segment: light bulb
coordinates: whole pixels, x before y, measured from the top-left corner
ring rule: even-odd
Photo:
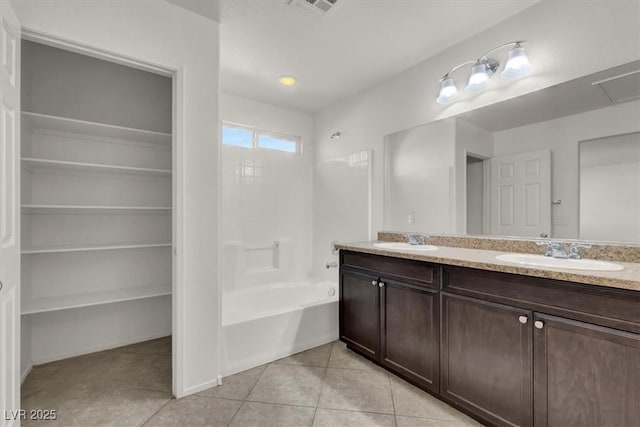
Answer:
[[[468,90],[475,91],[481,90],[487,87],[489,79],[489,75],[487,69],[486,63],[482,62],[477,62],[472,68],[470,77],[468,83],[466,87]]]
[[[533,68],[528,59],[523,48],[518,43],[508,54],[507,61],[503,71],[501,74],[503,78],[510,79],[514,79],[522,77],[530,72]]]
[[[458,91],[452,78],[446,78],[441,81],[439,95],[436,101],[440,104],[445,104],[451,102],[456,99],[458,95]]]

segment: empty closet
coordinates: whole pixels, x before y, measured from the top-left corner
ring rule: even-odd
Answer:
[[[172,323],[172,130],[172,81],[169,77],[25,40],[22,45],[21,186],[21,257],[22,279],[21,288],[23,377],[32,365],[169,335]]]

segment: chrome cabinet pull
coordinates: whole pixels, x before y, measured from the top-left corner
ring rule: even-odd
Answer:
[[[376,280],[372,280],[371,283],[371,285],[375,286],[379,284],[378,283]]]
[[[534,325],[537,329],[543,329],[544,325],[545,324],[541,321],[536,321],[535,320]]]
[[[519,316],[519,322],[522,324],[526,324],[528,321],[528,317],[526,316]]]
[[[378,286],[381,288],[383,288],[385,285],[385,283],[383,282],[379,282]]]

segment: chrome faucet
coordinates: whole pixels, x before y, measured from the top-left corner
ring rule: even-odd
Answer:
[[[544,255],[549,257],[567,259],[581,259],[579,252],[581,248],[590,248],[592,245],[575,242],[571,243],[568,252],[563,244],[559,242],[554,242],[550,240],[545,240],[543,241],[536,242],[537,245],[542,246],[546,246],[546,249]]]
[[[426,238],[425,236],[421,234],[416,234],[408,233],[406,234],[407,242],[411,245],[425,245]]]
[[[544,255],[550,257],[557,258],[561,258],[565,259],[569,257],[562,243],[558,242],[554,242],[550,240],[544,240],[535,243],[539,246],[546,246]]]
[[[579,253],[580,249],[583,248],[588,249],[592,247],[590,244],[587,244],[575,242],[571,243],[569,252],[568,257],[568,258],[573,259],[581,259],[581,255]]]

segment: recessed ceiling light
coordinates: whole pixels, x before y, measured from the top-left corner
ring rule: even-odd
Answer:
[[[278,80],[281,85],[286,86],[294,86],[297,82],[295,77],[287,75],[284,75],[280,77],[279,76]]]

